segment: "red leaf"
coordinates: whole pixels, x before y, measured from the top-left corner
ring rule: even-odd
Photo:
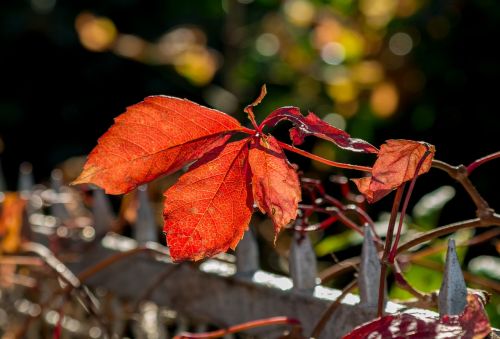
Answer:
[[[470,293],[467,297],[468,304],[462,314],[456,316],[430,317],[426,314],[401,314],[387,315],[365,324],[361,325],[342,338],[346,339],[377,338],[483,338],[491,332],[491,328],[482,303],[477,295]]]
[[[411,180],[414,176],[419,162],[426,152],[430,152],[419,169],[418,175],[425,173],[430,169],[435,151],[435,147],[427,143],[408,140],[388,140],[385,144],[381,146],[380,152],[378,153],[377,158],[372,170],[371,177],[367,177],[358,179],[353,179],[359,190],[367,199],[371,203],[377,201],[405,182]]]
[[[357,152],[376,153],[379,151],[374,146],[363,140],[350,137],[348,133],[329,124],[322,120],[311,112],[305,118],[297,107],[283,107],[274,111],[262,122],[260,126],[274,125],[283,120],[288,120],[296,126],[290,130],[290,136],[294,144],[299,145],[304,141],[305,136],[312,135],[334,143],[338,146],[344,149]]]
[[[174,172],[186,164],[199,158],[208,151],[225,143],[229,137],[228,133],[240,130],[241,126],[237,120],[219,111],[201,106],[188,100],[164,96],[152,96],[147,98],[142,102],[128,108],[126,112],[115,119],[115,124],[98,140],[98,144],[90,154],[82,172],[72,184],[93,183],[105,189],[107,193],[114,194],[125,193],[144,183],[148,182],[162,175]]]
[[[297,217],[298,202],[301,200],[301,193],[299,180],[296,171],[288,162],[283,152],[276,139],[271,136],[263,137],[252,143],[249,153],[249,162],[252,173],[252,181],[253,197],[262,213],[266,213],[273,220],[275,229],[275,239],[282,228]]]
[[[248,138],[219,147],[209,152],[195,163],[192,169],[181,177],[177,183],[165,192],[164,227],[171,256],[176,261],[188,259],[197,260],[225,251],[229,248],[234,249],[248,227],[253,207],[250,184],[250,173],[248,163]]]

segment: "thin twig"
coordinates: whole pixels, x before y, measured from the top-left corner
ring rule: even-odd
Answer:
[[[432,167],[439,169],[446,172],[451,177],[460,183],[464,188],[473,201],[476,206],[477,210],[476,212],[478,217],[487,216],[493,214],[494,212],[489,206],[487,202],[485,201],[472,183],[468,177],[468,172],[466,167],[462,165],[457,166],[453,166],[442,161],[437,160],[433,160]]]
[[[356,165],[349,164],[337,162],[332,161],[321,157],[303,150],[279,141],[278,142],[279,146],[284,149],[301,155],[311,159],[333,167],[348,169],[357,170],[366,172],[371,173],[371,167]]]
[[[418,174],[426,158],[430,155],[430,151],[427,145],[427,150],[419,161],[416,167],[414,175],[412,179],[405,197],[399,218],[399,222],[398,227],[392,248],[389,254],[388,259],[389,263],[394,263],[394,261],[402,230],[402,226],[411,195],[413,191],[416,181],[418,177]]]
[[[485,163],[497,158],[500,158],[500,151],[493,153],[481,158],[474,161],[470,164],[467,167],[468,174],[470,175],[472,171],[473,171],[478,167]]]
[[[300,326],[300,321],[296,319],[287,317],[273,317],[271,318],[261,319],[247,322],[238,325],[232,326],[226,329],[222,329],[210,332],[200,333],[191,333],[185,332],[175,336],[174,339],[193,339],[197,338],[201,339],[218,338],[228,334],[231,334],[256,328],[265,326],[278,325],[287,325]]]
[[[458,222],[446,225],[429,231],[423,232],[417,234],[410,240],[400,245],[397,250],[397,254],[407,251],[413,247],[431,240],[436,238],[450,234],[463,229],[496,226],[500,226],[500,215],[496,214],[493,214],[485,220],[478,218],[471,219]]]
[[[378,316],[382,316],[383,312],[383,303],[385,291],[385,286],[387,270],[387,266],[388,264],[387,259],[389,255],[392,244],[393,233],[399,207],[404,190],[405,184],[398,187],[394,200],[388,227],[385,244],[381,261],[381,270],[379,280],[379,294],[377,312]]]

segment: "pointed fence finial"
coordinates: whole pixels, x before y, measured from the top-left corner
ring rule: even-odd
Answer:
[[[23,162],[20,166],[19,171],[18,186],[18,190],[22,196],[26,198],[30,196],[34,185],[33,168],[31,164],[27,162]]]
[[[244,235],[243,239],[240,242],[236,248],[236,257],[237,275],[241,277],[245,277],[252,276],[259,268],[259,256],[258,245],[254,234],[251,228]]]
[[[137,217],[134,229],[134,238],[139,244],[143,244],[149,241],[158,242],[158,236],[157,227],[152,207],[148,196],[147,185],[142,185],[137,189],[138,209],[137,213]]]
[[[457,255],[454,239],[449,239],[444,272],[443,279],[439,293],[438,300],[439,316],[448,315],[458,315],[463,311],[467,303],[466,299],[467,297],[467,290],[463,275]]]
[[[94,222],[94,227],[96,235],[103,235],[109,231],[114,220],[115,220],[115,216],[112,209],[111,203],[108,197],[101,188],[96,188],[93,192],[93,200],[92,211]]]
[[[59,169],[54,169],[51,173],[51,187],[54,193],[54,198],[55,200],[50,207],[51,213],[54,216],[62,220],[66,220],[70,218],[70,215],[66,207],[65,202],[63,198],[65,196],[61,193],[61,189],[63,186],[63,172]]]
[[[299,232],[294,232],[290,253],[289,262],[289,268],[293,283],[293,289],[295,290],[307,292],[313,292],[316,285],[317,267],[315,254],[308,234],[302,234]]]
[[[357,279],[359,288],[360,298],[360,304],[369,308],[376,308],[378,304],[379,286],[379,279],[381,271],[381,265],[374,242],[372,232],[369,226],[365,224],[364,229],[364,238],[362,248],[360,268],[359,274]]]

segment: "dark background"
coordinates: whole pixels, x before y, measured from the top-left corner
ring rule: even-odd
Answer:
[[[500,149],[499,135],[498,80],[500,76],[500,50],[497,45],[500,34],[500,7],[495,0],[453,1],[381,1],[381,14],[369,8],[370,1],[327,0],[306,2],[273,0],[237,1],[164,1],[154,0],[60,1],[52,0],[4,1],[0,5],[0,156],[8,188],[15,191],[19,164],[24,161],[32,162],[37,181],[47,180],[51,170],[69,158],[88,154],[116,116],[148,95],[163,94],[188,98],[201,104],[214,106],[243,120],[242,108],[254,99],[263,83],[267,84],[269,94],[258,109],[260,120],[274,108],[285,105],[297,105],[305,112],[310,109],[323,117],[332,112],[344,118],[348,132],[377,146],[391,138],[423,140],[436,145],[436,158],[454,164],[465,164]],[[363,51],[344,59],[339,65],[330,65],[321,58],[321,47],[316,46],[313,38],[324,20],[336,23],[365,43]],[[444,174],[435,170],[419,179],[415,193],[417,197],[447,183],[457,188],[457,196],[444,208],[439,224],[474,217],[474,207],[467,195]],[[345,102],[336,99],[349,91],[344,87],[332,94],[331,85],[322,75],[329,73],[353,75],[349,72],[366,61],[376,61],[384,76],[369,84],[355,83],[356,94]],[[500,161],[494,161],[476,170],[472,179],[491,206],[500,210],[497,175],[500,171]],[[380,83],[389,84],[397,93],[397,107],[387,114],[378,114],[370,101]],[[304,148],[341,161],[370,165],[373,159],[366,156],[331,150],[308,139]],[[324,179],[333,173],[343,173],[353,177],[360,174],[313,166],[310,162],[291,156],[307,174]],[[402,57],[391,53],[390,40],[397,32],[403,32],[412,38],[412,49]],[[257,47],[267,32],[278,38],[279,47],[277,51]],[[390,209],[391,199],[385,199],[371,209],[372,215]],[[120,41],[126,46],[140,46],[136,55],[126,55],[117,47]],[[186,47],[180,28],[190,31],[195,41]],[[281,140],[286,140],[286,126],[276,131]],[[332,35],[327,39],[341,44],[345,41]],[[161,49],[175,55],[162,56]],[[494,253],[493,247],[483,251]],[[315,13],[308,19],[308,11]]]

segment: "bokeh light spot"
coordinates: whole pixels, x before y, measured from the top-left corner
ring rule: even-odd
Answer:
[[[384,77],[384,71],[382,65],[377,61],[364,61],[357,64],[352,67],[352,75],[355,81],[360,84],[368,86],[380,82]]]
[[[135,59],[140,59],[141,55],[143,54],[145,50],[147,45],[145,41],[138,37],[133,35],[123,34],[117,38],[114,48],[115,53],[124,57]]]
[[[355,83],[351,79],[347,77],[343,77],[338,79],[330,84],[327,89],[328,95],[337,102],[346,102],[351,101],[357,97],[358,93],[358,89]]]
[[[314,6],[311,2],[302,0],[288,0],[284,5],[284,11],[287,18],[291,23],[297,26],[304,27],[308,26],[313,21],[315,14],[315,10]]]
[[[333,65],[338,65],[344,61],[345,57],[345,51],[344,47],[340,44],[335,42],[331,42],[325,45],[324,45],[322,49],[321,50],[321,58],[327,63]]]
[[[326,122],[340,129],[345,130],[346,126],[346,122],[345,118],[341,115],[336,113],[329,113],[322,119]]]
[[[80,41],[84,47],[91,51],[100,52],[108,50],[114,42],[117,36],[117,30],[113,22],[109,18],[103,17],[97,17],[90,13],[86,12],[82,12],[77,17],[75,21],[75,26],[79,36]]]
[[[51,12],[54,8],[56,4],[56,0],[31,0],[31,6],[34,11],[40,14],[47,14]]]
[[[390,40],[389,41],[389,48],[394,55],[402,56],[406,55],[410,52],[413,47],[413,41],[411,37],[406,33],[402,32],[398,32],[391,36]]]
[[[280,42],[277,36],[271,33],[265,33],[261,35],[256,39],[256,49],[261,55],[266,56],[272,56],[276,54],[279,50],[280,46]]]
[[[370,100],[371,107],[375,115],[381,118],[387,118],[394,114],[397,108],[399,101],[399,95],[397,90],[394,84],[389,82],[385,82],[378,85],[373,89]]]

